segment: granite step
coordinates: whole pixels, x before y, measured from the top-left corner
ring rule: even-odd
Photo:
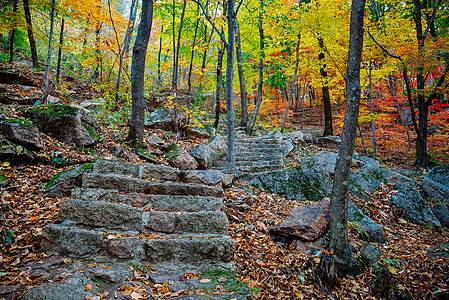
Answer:
[[[66,199],[61,202],[58,218],[61,221],[71,220],[77,224],[110,229],[130,230],[142,233],[160,232],[169,234],[174,233],[201,233],[224,234],[228,234],[228,221],[224,212],[219,211],[179,212],[168,212],[152,210],[148,210],[104,201],[86,201],[74,199]]]

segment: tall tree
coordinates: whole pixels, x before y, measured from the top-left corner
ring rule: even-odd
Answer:
[[[126,139],[134,149],[138,149],[142,147],[143,140],[145,107],[144,90],[145,59],[152,26],[153,16],[153,0],[142,0],[142,9],[141,20],[139,25],[133,50],[132,64],[131,69],[132,108],[129,131]]]
[[[56,74],[56,81],[59,82],[60,74],[61,63],[62,57],[62,50],[64,39],[64,27],[65,19],[63,16],[61,23],[59,40],[58,51],[57,69]]]
[[[319,53],[320,68],[320,72],[322,83],[322,93],[324,110],[325,122],[325,126],[323,135],[325,136],[329,135],[333,135],[332,120],[331,103],[329,91],[329,83],[327,71],[327,67],[325,61],[325,46],[323,38],[319,36],[318,40],[320,52]]]
[[[17,13],[18,5],[18,0],[14,0],[13,3],[14,24],[14,25],[10,33],[9,48],[10,55],[9,59],[9,63],[12,63],[14,59],[14,40],[17,23],[17,18],[15,15],[16,11]]]
[[[32,58],[33,67],[38,67],[38,59],[36,47],[36,43],[34,37],[32,23],[31,12],[30,14],[29,0],[23,0],[23,4],[25,15],[27,26],[28,35],[30,46]]]
[[[47,61],[46,65],[45,78],[44,90],[42,99],[45,104],[48,95],[49,81],[49,74],[51,61],[52,49],[53,34],[54,24],[55,4],[55,0],[51,0],[50,24],[49,42],[48,47]]]
[[[197,19],[195,26],[195,30],[193,42],[191,51],[191,55],[188,73],[188,90],[190,94],[191,88],[191,78],[193,67],[194,54],[196,45],[197,36],[199,25],[200,17],[199,19],[200,9],[198,4]]]
[[[238,22],[236,19],[235,26],[235,32],[236,54],[238,71],[240,87],[241,109],[242,110],[241,117],[240,126],[246,128],[247,124],[248,115],[247,114],[247,95],[245,87],[245,82],[243,66],[242,55],[242,49],[240,35],[240,27]]]
[[[332,191],[330,215],[330,225],[329,248],[334,251],[337,258],[337,263],[344,268],[352,265],[354,261],[349,242],[348,235],[348,201],[347,197],[349,189],[349,176],[357,129],[360,100],[361,95],[360,78],[360,70],[363,42],[363,23],[364,9],[366,0],[352,0],[350,23],[350,36],[347,66],[346,107],[341,145],[338,153],[335,170],[335,177]]]

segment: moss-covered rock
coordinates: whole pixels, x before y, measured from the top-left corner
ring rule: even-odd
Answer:
[[[45,186],[46,193],[50,197],[66,197],[71,195],[71,191],[76,187],[82,187],[82,178],[84,173],[93,169],[93,164],[88,163],[70,169],[62,172],[54,176]]]
[[[27,148],[31,150],[40,150],[43,148],[38,130],[31,121],[25,119],[8,116],[4,114],[0,114],[0,134],[6,139],[16,144]]]
[[[39,130],[67,144],[74,144],[79,147],[87,146],[91,146],[99,139],[100,133],[100,129],[96,121],[93,117],[87,110],[77,107],[60,104],[55,105],[51,105],[34,107],[29,109],[23,109],[23,114],[33,122],[37,126]]]
[[[10,161],[14,163],[22,163],[26,162],[29,163],[33,161],[38,159],[38,156],[26,148],[20,145],[15,144],[5,139],[0,138],[0,160],[4,161],[5,160]]]

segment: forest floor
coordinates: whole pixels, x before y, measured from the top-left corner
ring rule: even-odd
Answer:
[[[449,232],[447,228],[443,229],[424,227],[410,223],[391,207],[389,199],[395,192],[392,187],[387,185],[381,190],[372,194],[372,200],[368,202],[352,197],[352,201],[377,223],[384,226],[387,243],[378,245],[382,253],[380,265],[365,270],[360,276],[340,278],[340,284],[331,289],[321,284],[314,271],[319,261],[319,256],[307,254],[306,250],[272,242],[267,228],[284,220],[292,210],[301,203],[251,188],[238,181],[235,186],[225,191],[225,201],[246,198],[247,209],[242,211],[232,211],[230,217],[230,233],[237,243],[235,258],[238,277],[252,288],[256,299],[374,299],[370,285],[376,278],[375,271],[382,268],[388,270],[397,295],[402,291],[413,299],[430,299],[438,294],[449,293]],[[4,284],[14,286],[19,294],[29,287],[43,283],[40,278],[31,276],[23,267],[26,263],[44,261],[49,254],[41,252],[39,244],[43,226],[55,222],[60,199],[48,198],[44,192],[44,186],[54,175],[73,166],[102,157],[110,157],[114,147],[127,147],[123,143],[128,128],[114,123],[102,123],[103,134],[101,140],[94,148],[84,149],[66,145],[46,136],[44,149],[40,153],[42,163],[15,166],[4,164],[0,167],[8,179],[1,187],[0,218],[1,231],[0,238],[0,281]],[[293,153],[289,163],[294,164],[306,157],[319,151],[319,147],[303,145]],[[351,244],[358,249],[364,242],[356,228],[351,226],[349,231]],[[159,130],[150,130],[148,134],[156,134],[167,142],[175,142],[175,136]],[[178,139],[177,143],[186,149],[204,140]],[[396,160],[386,157],[389,167],[409,168],[413,163],[395,164]],[[137,163],[144,163],[129,150],[127,160]],[[15,114],[15,106],[9,106],[9,113]],[[393,294],[385,294],[384,298],[395,298]],[[159,158],[160,164],[168,164],[164,159]],[[7,242],[10,231],[12,235],[11,241]],[[248,198],[248,190],[253,191]]]

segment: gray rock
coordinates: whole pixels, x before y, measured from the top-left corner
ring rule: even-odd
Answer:
[[[176,216],[176,233],[199,233],[228,234],[228,220],[225,213],[220,211],[201,211],[199,212],[194,212],[181,214]]]
[[[341,139],[337,136],[325,136],[321,137],[318,137],[314,139],[314,141],[318,146],[326,148],[335,149],[339,149],[339,148],[341,144]]]
[[[382,226],[374,222],[360,210],[350,201],[348,203],[348,213],[349,221],[359,226],[362,231],[361,238],[366,240],[370,242],[383,243],[385,242],[384,229]]]
[[[218,162],[224,157],[226,156],[227,152],[227,145],[225,139],[221,135],[217,135],[212,138],[209,142],[204,145],[199,145],[192,148],[190,150],[191,155],[197,160],[199,164],[202,169],[209,169]]]
[[[366,165],[360,169],[360,173],[372,176],[380,181],[387,182],[391,182],[403,186],[407,186],[410,188],[418,188],[421,186],[420,183],[412,179],[397,172],[384,168],[374,165]]]
[[[163,211],[199,211],[204,210],[208,211],[221,210],[223,207],[223,202],[222,198],[218,197],[198,196],[182,196],[160,195],[148,195],[151,202],[151,207]]]
[[[372,165],[381,167],[380,166],[380,162],[372,158],[366,156],[362,156],[355,153],[354,152],[353,158],[353,162],[360,162],[364,164],[362,165]]]
[[[183,171],[181,174],[182,178],[182,182],[188,183],[205,185],[212,186],[217,186],[222,187],[223,179],[223,173],[219,171],[215,170],[195,170],[191,171]]]
[[[296,145],[300,144],[304,142],[304,133],[301,131],[296,131],[294,132],[284,133],[283,136],[284,139],[289,139]]]
[[[167,233],[172,233],[175,231],[176,221],[176,217],[174,213],[167,212],[153,211],[143,212],[143,227],[148,230],[153,231]]]
[[[48,251],[55,251],[61,254],[65,255],[84,256],[98,253],[103,248],[103,240],[105,236],[103,232],[83,229],[75,227],[65,226],[54,224],[45,225],[43,232],[43,237],[41,242],[42,248]]]
[[[156,135],[151,135],[150,137],[146,138],[146,144],[147,152],[154,155],[160,155],[164,154],[167,148],[165,141],[160,138]]]
[[[222,173],[223,178],[222,183],[223,187],[226,188],[230,187],[232,184],[236,176],[237,175],[233,174]]]
[[[398,192],[391,197],[391,201],[395,207],[403,212],[405,217],[414,223],[425,226],[429,226],[441,227],[440,221],[435,217],[426,201],[424,200],[419,192],[407,186],[396,185]]]
[[[96,284],[81,273],[77,273],[63,281],[55,283],[48,283],[41,285],[33,287],[26,291],[23,295],[21,299],[24,300],[83,300],[88,297],[91,297],[100,291]],[[88,285],[92,287],[91,289],[88,289]]]
[[[182,170],[195,170],[199,165],[197,161],[194,157],[190,155],[188,151],[184,150],[181,150],[177,155],[171,156],[168,160],[169,164],[174,167],[178,168]]]
[[[449,203],[444,204],[442,203],[437,203],[433,208],[433,213],[440,222],[442,226],[449,227]]]
[[[367,199],[367,200],[371,198],[370,193],[380,190],[382,187],[381,183],[383,183],[378,179],[382,179],[380,177],[373,175],[355,171],[351,171],[349,180],[350,184],[350,192],[360,198]]]
[[[184,128],[184,131],[185,135],[191,137],[204,139],[212,137],[211,136],[211,134],[205,130],[203,130],[199,128],[195,128],[188,126]]]
[[[295,148],[295,147],[292,141],[291,140],[287,140],[283,145],[281,149],[283,156],[283,157],[287,157]]]
[[[99,109],[101,108],[104,102],[104,99],[100,98],[98,101],[86,100],[80,103],[79,106],[80,107],[84,109],[90,110],[94,110]]]
[[[285,196],[286,198],[294,200],[303,200],[320,201],[324,198],[330,196],[332,185],[332,181],[330,177],[321,172],[317,172],[305,164],[300,165],[295,167],[272,171],[243,175],[240,179],[248,182],[257,188],[264,189],[269,192]]]
[[[369,243],[364,243],[366,244],[363,244],[360,250],[360,257],[365,266],[369,267],[376,266],[381,256],[381,251],[378,247],[374,245]]]
[[[30,150],[42,150],[43,146],[41,142],[39,133],[37,127],[30,121],[21,118],[9,117],[0,113],[0,134],[6,139],[10,141],[15,144],[25,147]]]
[[[22,289],[20,284],[8,285],[0,284],[0,299],[5,300],[9,300],[13,298],[15,294],[21,291]]]
[[[38,159],[38,156],[23,146],[17,145],[5,139],[4,140],[0,134],[0,160],[5,161],[10,161],[16,163],[21,163],[25,162],[28,163],[34,160]]]
[[[167,131],[173,130],[173,120],[171,116],[172,112],[164,108],[160,108],[155,110],[145,117],[144,122],[145,128],[156,129],[161,129]],[[188,122],[188,118],[187,120],[186,116],[182,115],[178,115],[178,128],[183,128]]]
[[[123,237],[121,238],[111,238],[106,240],[105,245],[106,251],[110,256],[115,257],[121,259],[139,259],[138,255],[142,252],[141,239],[138,237]]]
[[[82,187],[82,182],[83,174],[93,169],[93,164],[85,164],[70,169],[62,172],[53,177],[45,186],[45,189],[47,196],[56,198],[61,197],[66,197],[71,195],[71,191],[76,187]]]
[[[102,201],[95,201],[95,202],[72,199],[66,199],[61,202],[58,217],[59,220],[72,220],[77,222],[77,224],[99,227],[104,227],[112,229],[133,230],[140,230],[142,225],[142,216],[143,210],[125,205],[121,205]]]
[[[269,229],[270,234],[275,241],[277,236],[288,239],[298,239],[304,241],[314,241],[321,237],[329,228],[330,216],[329,217],[330,202],[330,198],[324,198],[323,200],[317,203],[302,205],[292,211],[292,212],[287,219],[279,224]]]
[[[90,277],[91,279],[96,280],[100,280],[104,282],[111,283],[119,283],[133,276],[133,274],[129,268],[115,265],[108,265],[104,266],[89,267],[86,271],[86,275]]]
[[[424,190],[430,197],[437,198],[442,200],[449,201],[449,165],[441,165],[433,168],[429,172],[426,176],[423,181],[423,186]]]
[[[64,143],[69,144],[74,144],[78,147],[92,146],[99,138],[100,128],[92,115],[86,110],[66,105],[59,104],[57,105],[42,106],[25,110],[23,113],[28,118],[37,126],[39,130],[50,136],[55,138]]]

